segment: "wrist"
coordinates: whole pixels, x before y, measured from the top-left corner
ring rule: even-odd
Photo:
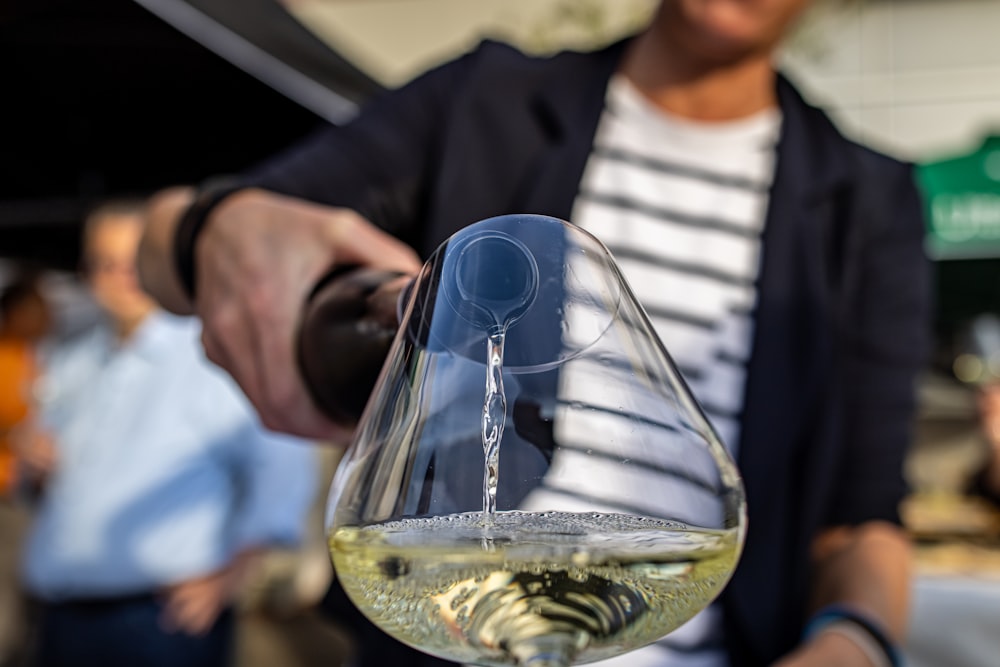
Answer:
[[[822,630],[811,640],[811,644],[816,645],[823,655],[828,657],[831,663],[840,666],[855,665],[869,667],[891,667],[891,663],[879,646],[865,632],[849,621],[840,621],[829,625]]]
[[[835,604],[820,609],[812,618],[807,625],[803,635],[804,641],[818,641],[823,640],[828,643],[835,638],[839,638],[841,646],[845,639],[865,656],[868,662],[875,667],[901,667],[902,661],[899,649],[877,621],[869,616],[849,606]]]
[[[154,194],[148,201],[146,209],[146,222],[138,251],[137,269],[141,288],[167,310],[179,315],[190,315],[193,311],[192,304],[186,295],[176,273],[173,248],[177,225],[183,212],[189,205],[194,195],[193,187],[173,187]]]
[[[801,644],[793,656],[796,659],[788,664],[796,666],[800,665],[840,667],[881,667],[881,663],[872,661],[862,648],[848,637],[842,634],[830,631],[822,631]]]
[[[223,178],[212,180],[200,187],[181,214],[174,231],[173,245],[174,267],[179,282],[189,302],[194,302],[197,289],[197,278],[195,258],[195,250],[201,233],[215,209],[233,195],[247,188],[234,179]]]

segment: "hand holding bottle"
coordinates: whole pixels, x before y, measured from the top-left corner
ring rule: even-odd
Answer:
[[[165,306],[176,312],[194,312],[203,320],[203,341],[208,357],[230,373],[250,399],[268,428],[307,437],[338,437],[346,430],[319,413],[306,393],[295,362],[295,337],[303,303],[316,281],[333,266],[348,264],[415,273],[421,265],[414,251],[349,210],[326,207],[259,190],[249,189],[231,195],[213,210],[198,239],[195,254],[197,289],[194,304],[183,297],[168,252],[180,213],[191,200],[191,191],[167,191],[152,201],[140,267],[144,287]]]

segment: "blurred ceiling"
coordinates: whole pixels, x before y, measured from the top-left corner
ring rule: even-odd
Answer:
[[[647,21],[659,0],[468,0],[281,0],[288,10],[315,33],[383,84],[396,86],[429,67],[469,49],[486,36],[507,41],[529,52],[544,53],[567,48],[589,49],[635,31]]]
[[[148,193],[170,184],[198,182],[209,175],[237,171],[303,136],[321,122],[320,115],[332,120],[347,118],[355,103],[381,87],[325,45],[271,0],[209,1],[189,4],[178,1],[148,0],[147,5],[234,59],[238,67],[131,0],[8,0],[0,10],[0,61],[3,67],[4,102],[0,107],[0,257],[27,259],[62,268],[76,265],[78,225],[87,208],[108,197]],[[279,93],[268,84],[293,81]]]

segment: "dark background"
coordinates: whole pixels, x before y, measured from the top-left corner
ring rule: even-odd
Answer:
[[[87,209],[106,197],[121,195],[144,195],[167,185],[197,182],[212,174],[229,173],[244,168],[306,133],[322,122],[317,116],[211,52],[131,0],[0,0],[0,167],[0,257],[34,260],[47,267],[73,268],[78,260],[78,225]],[[347,97],[361,99],[378,87],[329,51],[331,69],[342,68]],[[271,0],[269,10],[285,14],[268,20],[271,25],[294,21]],[[252,3],[240,3],[237,8],[247,13]],[[297,43],[309,43],[298,34]]]

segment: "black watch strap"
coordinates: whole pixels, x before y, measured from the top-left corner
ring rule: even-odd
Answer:
[[[188,299],[194,301],[196,293],[195,249],[198,237],[213,210],[231,195],[248,187],[232,179],[213,180],[199,188],[194,199],[184,212],[175,230],[173,247],[175,267],[179,279]]]

